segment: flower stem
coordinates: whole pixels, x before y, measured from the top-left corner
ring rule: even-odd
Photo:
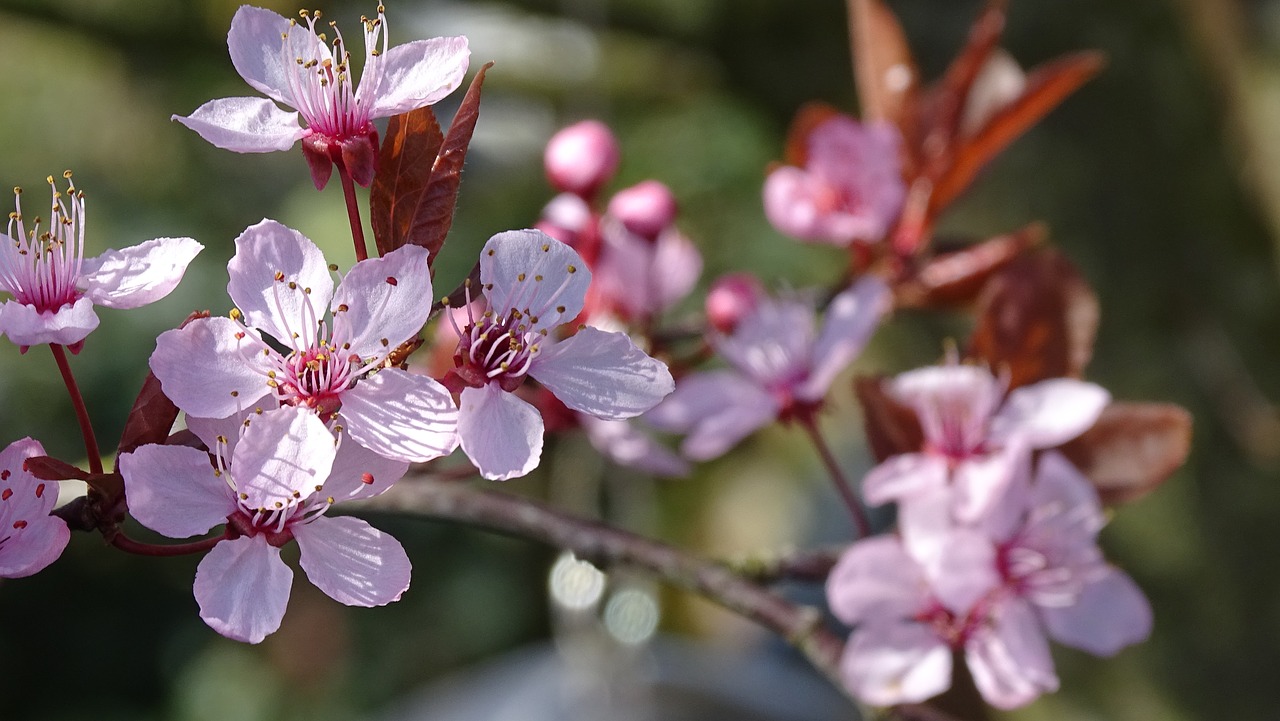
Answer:
[[[50,348],[70,396],[77,418],[85,445],[91,473],[102,473],[103,469],[100,452],[87,410],[85,403],[70,368],[64,346],[57,344],[49,344]]]
[[[818,428],[816,421],[812,414],[807,413],[797,416],[798,423],[806,430],[843,501],[853,517],[859,538],[868,536],[870,532],[870,525],[860,502],[852,490],[852,486],[843,472]]]
[[[368,253],[353,180],[342,162],[335,163],[343,190],[355,248],[355,253],[357,262],[368,259]]]
[[[219,542],[227,538],[226,534],[188,543],[168,545],[159,545],[141,542],[130,538],[121,531],[107,537],[111,545],[123,551],[137,555],[156,557],[164,557],[193,554],[203,552],[212,548]]]

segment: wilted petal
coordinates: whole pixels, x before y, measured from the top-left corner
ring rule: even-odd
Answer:
[[[460,396],[458,426],[458,435],[461,446],[483,477],[492,480],[504,480],[525,475],[538,466],[543,445],[543,424],[541,416],[533,406],[491,383],[481,388],[465,388]]]
[[[843,553],[826,580],[826,595],[832,613],[844,623],[853,625],[872,620],[884,621],[910,618],[922,610],[928,600],[926,582],[919,566],[907,553],[897,538],[885,535],[866,539],[854,543]]]
[[[363,379],[342,396],[341,418],[350,436],[367,448],[390,458],[411,462],[424,462],[452,452],[457,446],[458,412],[448,391],[433,379],[392,368],[383,370]]]
[[[71,345],[83,340],[98,326],[99,320],[92,301],[83,296],[73,304],[62,307],[55,312],[41,312],[34,307],[13,300],[7,301],[0,307],[0,331],[17,345],[24,347],[45,344]]]
[[[952,654],[950,648],[927,626],[912,621],[880,621],[862,625],[853,633],[845,649],[840,664],[841,676],[846,687],[864,702],[879,706],[922,701],[945,691],[950,685],[952,670]]]
[[[674,381],[666,365],[642,352],[624,333],[603,331],[587,326],[568,339],[556,343],[534,359],[529,374],[544,385],[569,408],[607,420],[620,420],[636,416],[654,407],[675,388]]]
[[[190,262],[204,247],[191,238],[159,238],[120,250],[111,250],[96,258],[85,261],[79,285],[85,289],[85,295],[96,304],[114,308],[126,309],[139,307],[163,298],[175,288]]]
[[[255,332],[230,319],[218,317],[193,320],[184,327],[167,331],[157,338],[156,348],[149,360],[150,369],[160,381],[165,394],[181,409],[190,415],[207,418],[224,418],[251,407],[271,390],[267,383],[267,374],[273,367],[261,351],[263,344],[245,334]]]
[[[224,479],[216,476],[207,453],[190,447],[148,444],[119,456],[118,465],[125,482],[125,491],[130,514],[143,525],[169,538],[185,538],[207,533],[211,528],[224,523],[236,507],[231,490]]]
[[[388,458],[364,447],[349,437],[340,442],[329,478],[324,483],[324,493],[339,502],[376,496],[386,491],[408,471],[409,462]]]
[[[775,397],[735,371],[723,370],[693,374],[681,379],[675,390],[660,404],[645,415],[646,421],[657,428],[674,432],[688,432],[681,449],[686,457],[696,460],[708,460],[721,455],[747,436],[775,419],[779,409]]]
[[[1110,394],[1098,385],[1068,378],[1056,378],[1042,381],[1013,390],[992,420],[990,434],[993,439],[1004,440],[1017,435],[1033,448],[1047,448],[1059,445],[1074,438],[1090,428],[1110,401]]]
[[[468,38],[459,36],[424,39],[393,47],[377,59],[379,66],[376,85],[367,89],[363,84],[358,90],[363,102],[372,102],[369,118],[388,117],[433,104],[448,95],[461,84],[469,64]],[[371,77],[366,67],[365,76],[366,82]]]
[[[241,496],[241,504],[248,508],[273,510],[291,505],[311,495],[329,476],[336,453],[334,437],[315,413],[307,409],[289,406],[254,417],[240,439],[230,471]]]
[[[1150,635],[1153,622],[1152,609],[1144,594],[1128,575],[1114,568],[1107,568],[1099,577],[1086,585],[1075,604],[1063,607],[1039,607],[1040,612],[1050,636],[1061,643],[1101,656],[1111,656],[1126,646],[1143,641]]]
[[[935,455],[920,453],[907,453],[890,457],[867,473],[862,482],[862,495],[869,506],[877,506],[894,500],[907,499],[947,485],[948,471],[946,460]]]
[[[199,107],[189,116],[172,115],[172,119],[188,127],[214,146],[235,152],[246,153],[259,153],[288,150],[304,135],[296,113],[283,111],[270,100],[262,98],[235,97],[210,100]]]
[[[334,313],[335,342],[344,341],[351,345],[344,353],[355,354],[365,358],[382,358],[418,333],[426,322],[431,310],[433,292],[428,263],[429,250],[418,246],[406,245],[379,258],[372,258],[358,263],[349,270],[339,286],[332,301]]]
[[[269,545],[263,535],[220,541],[199,563],[194,583],[194,594],[200,609],[200,617],[212,628],[227,638],[256,644],[278,629],[286,609],[293,573],[281,558],[279,548]]]
[[[333,291],[333,283],[323,254],[315,244],[300,233],[275,221],[265,219],[243,231],[235,240],[236,253],[228,264],[229,276],[228,293],[238,309],[244,314],[246,325],[263,330],[284,344],[293,346],[295,332],[306,343],[316,332],[319,321],[327,311]]]
[[[1058,682],[1047,642],[1036,615],[1030,606],[1020,599],[1008,597],[993,607],[990,625],[970,637],[965,646],[965,658],[976,686],[987,702],[999,708],[1010,709],[1025,705],[1044,693],[1058,689]]]
[[[497,234],[489,239],[480,255],[481,280],[492,308],[500,315],[509,309],[516,309],[528,316],[539,318],[534,328],[551,327],[575,318],[581,312],[592,275],[579,255],[568,246],[536,230],[515,230]]]
[[[397,540],[373,527],[363,520],[351,517],[319,517],[310,523],[292,526],[300,551],[300,564],[311,582],[332,598],[347,605],[368,607],[379,606],[398,600],[410,584],[411,565],[403,548]]]
[[[868,275],[836,296],[828,306],[823,327],[814,346],[809,376],[796,392],[796,396],[802,400],[815,401],[822,399],[837,375],[859,355],[885,315],[892,308],[892,295],[887,285],[877,277]]]

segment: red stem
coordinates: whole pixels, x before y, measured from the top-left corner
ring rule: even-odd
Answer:
[[[335,164],[343,190],[355,248],[355,252],[357,263],[369,258],[353,181],[343,162],[336,162]]]
[[[85,445],[91,473],[100,473],[104,471],[99,449],[86,406],[70,368],[64,346],[56,344],[49,344],[50,348],[70,396],[77,418]]]
[[[107,538],[109,543],[120,550],[137,555],[156,557],[165,557],[194,554],[206,551],[212,548],[219,542],[227,538],[227,534],[182,544],[160,545],[141,542],[130,538],[122,532],[117,532]]]
[[[824,465],[827,469],[841,498],[850,512],[856,525],[859,539],[870,534],[870,525],[860,502],[852,490],[852,486],[843,472],[822,435],[812,414],[805,413],[797,416],[797,421],[806,431],[813,443]]]

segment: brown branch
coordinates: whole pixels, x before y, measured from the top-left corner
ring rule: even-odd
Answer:
[[[824,582],[846,547],[842,545],[763,555],[740,556],[726,560],[724,564],[745,580],[764,585],[787,581],[818,583]]]
[[[821,613],[815,608],[795,604],[773,592],[748,581],[724,565],[696,557],[678,548],[593,521],[574,517],[534,501],[506,493],[477,489],[468,485],[408,477],[383,495],[362,503],[365,508],[401,512],[440,520],[455,521],[573,551],[578,557],[603,565],[620,564],[648,570],[668,583],[700,595],[777,633],[802,652],[809,662],[840,688],[838,668],[844,641],[823,626]]]

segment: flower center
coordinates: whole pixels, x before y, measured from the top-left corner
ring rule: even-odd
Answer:
[[[541,348],[541,341],[546,332],[533,330],[533,324],[538,320],[513,309],[505,316],[494,316],[491,311],[477,318],[463,330],[455,358],[456,372],[469,386],[480,387],[489,382],[497,382],[504,390],[511,391],[519,386]]]
[[[297,110],[301,113],[312,131],[336,140],[365,135],[375,130],[369,120],[369,98],[358,93],[344,40],[335,23],[328,23],[335,36],[330,50],[325,32],[316,32],[316,26],[322,16],[322,12],[302,10],[300,14],[306,24],[305,29],[291,20],[289,29],[283,36],[282,51],[286,64],[294,63],[299,72],[289,74],[290,87]],[[363,73],[365,82],[376,87],[381,74],[381,56],[387,49],[387,39],[383,31],[385,22],[384,9],[380,4],[376,19],[362,17],[366,50]]]
[[[278,356],[276,363],[278,370],[269,373],[270,382],[281,404],[303,406],[315,409],[322,417],[337,412],[341,405],[340,394],[352,385],[361,365],[359,357],[345,358],[326,341],[321,341],[317,346],[295,351],[286,356]]]
[[[20,204],[21,188],[15,188],[15,211],[10,214],[7,231],[8,241],[0,252],[0,287],[12,294],[17,302],[31,306],[41,313],[52,313],[77,301],[82,296],[76,285],[80,277],[84,256],[84,195],[71,184],[71,174],[69,170],[64,175],[69,184],[66,195],[57,190],[52,175],[47,179],[52,191],[51,217],[48,231],[41,231],[42,218],[36,217],[29,231],[26,227]]]

